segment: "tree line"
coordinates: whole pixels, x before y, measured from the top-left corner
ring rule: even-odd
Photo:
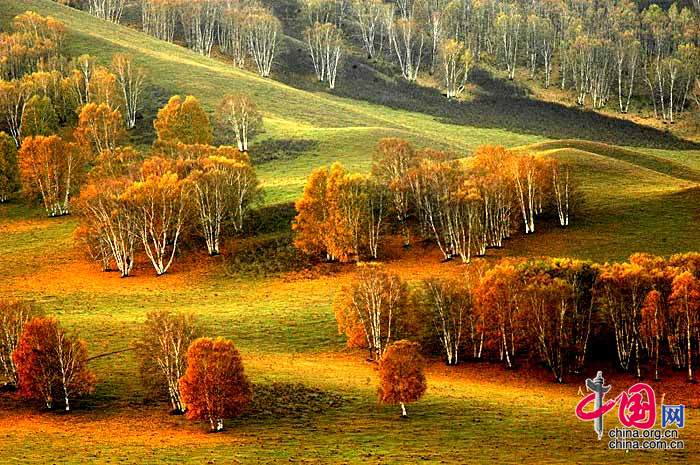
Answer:
[[[41,309],[23,300],[0,299],[0,379],[4,379],[4,389],[14,391],[20,399],[39,402],[48,410],[60,408],[69,413],[75,401],[94,392],[97,379],[88,366],[91,360],[133,350],[138,361],[141,380],[149,398],[158,400],[167,395],[173,413],[186,415],[190,420],[207,420],[211,431],[223,431],[225,419],[237,417],[245,412],[253,398],[253,386],[245,373],[242,356],[230,339],[205,337],[202,325],[194,315],[167,311],[155,311],[147,314],[138,336],[130,348],[90,357],[86,342],[65,330],[56,318],[44,315]],[[396,342],[388,347],[380,365],[379,401],[388,404],[401,404],[402,415],[406,416],[405,403],[417,401],[426,391],[425,361],[419,352],[417,344],[405,340]]]
[[[613,105],[623,115],[634,108],[652,107],[655,117],[667,123],[674,123],[693,102],[700,107],[700,36],[698,28],[699,4],[672,3],[665,8],[653,2],[644,8],[630,0],[568,0],[523,2],[512,0],[394,0],[300,0],[298,20],[303,26],[302,35],[317,78],[333,89],[350,40],[357,42],[370,59],[391,59],[406,80],[416,82],[422,69],[440,78],[447,98],[457,97],[464,89],[470,70],[477,64],[500,67],[512,81],[519,74],[540,81],[545,88],[555,85],[571,93],[577,104],[598,109]],[[272,10],[255,0],[142,0],[142,30],[158,38],[172,42],[178,33],[188,47],[210,57],[214,45],[238,67],[244,68],[250,60],[261,76],[269,77],[282,34],[282,26]],[[40,47],[25,47],[25,35],[17,34],[5,47],[25,50],[19,55],[30,61],[49,59],[53,35]],[[117,20],[123,6],[122,0],[90,0],[84,8],[105,19]]]
[[[347,336],[347,346],[365,348],[371,360],[380,360],[391,342],[405,338],[420,344],[424,353],[441,354],[447,364],[453,365],[465,360],[498,360],[511,369],[526,360],[533,360],[548,368],[557,382],[564,382],[567,377],[582,372],[592,354],[597,358],[615,362],[621,370],[658,379],[664,366],[677,371],[685,370],[689,381],[694,381],[694,368],[700,360],[700,255],[696,253],[678,254],[667,259],[638,252],[628,262],[599,264],[573,259],[504,259],[488,269],[483,263],[472,264],[463,278],[431,278],[411,285],[376,264],[359,265],[355,281],[339,290],[333,305],[339,331]]]
[[[368,175],[350,174],[338,163],[317,169],[309,177],[302,196],[295,204],[297,213],[291,228],[296,232],[295,246],[304,252],[331,261],[342,261],[378,258],[380,248],[392,226],[400,232],[404,246],[410,246],[414,236],[434,242],[446,260],[459,257],[466,263],[474,256],[484,256],[488,247],[500,247],[520,226],[526,234],[535,233],[536,218],[546,215],[555,216],[560,226],[569,226],[572,207],[576,199],[570,167],[554,159],[520,150],[509,150],[499,146],[482,146],[464,161],[456,160],[455,155],[430,149],[417,150],[407,141],[394,138],[381,139],[374,154],[372,172]]]

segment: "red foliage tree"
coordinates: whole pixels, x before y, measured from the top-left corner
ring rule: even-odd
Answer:
[[[419,344],[406,340],[400,340],[388,346],[380,362],[380,384],[378,392],[380,402],[384,404],[401,404],[402,417],[407,417],[405,403],[415,402],[421,398],[427,389],[427,384],[424,372],[425,362],[419,351]]]
[[[13,354],[13,359],[19,379],[19,393],[23,398],[40,400],[44,402],[47,408],[52,408],[56,399],[63,399],[65,411],[70,411],[70,398],[90,393],[94,390],[95,377],[87,368],[88,353],[85,342],[69,336],[55,318],[45,318],[37,317],[25,324],[18,344]]]
[[[204,419],[210,421],[211,431],[222,431],[224,418],[230,418],[241,414],[252,398],[252,391],[250,383],[244,372],[241,356],[232,341],[221,338],[199,338],[192,342],[187,352],[187,369],[184,376],[179,380],[179,386],[182,397],[187,407],[186,414],[189,419]]]

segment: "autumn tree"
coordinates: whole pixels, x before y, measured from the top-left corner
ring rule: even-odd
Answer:
[[[419,22],[414,17],[402,17],[394,20],[393,15],[386,19],[389,41],[395,53],[403,77],[407,80],[413,82],[417,80],[422,58],[425,39],[425,35]]]
[[[259,192],[257,177],[248,156],[230,147],[215,148],[207,146],[192,146],[199,148],[201,155],[188,169],[187,182],[191,185],[192,195],[199,222],[200,230],[207,246],[208,253],[213,256],[219,254],[222,231],[225,223],[229,222],[237,233],[242,230],[245,217],[252,203],[257,199]]]
[[[0,132],[0,203],[6,202],[9,198],[18,188],[18,171],[17,150],[13,140],[6,132]]]
[[[178,2],[171,0],[144,0],[142,4],[142,23],[143,31],[161,40],[173,42],[179,12],[177,8]]]
[[[103,270],[110,269],[112,261],[123,278],[130,275],[135,262],[136,245],[138,238],[138,228],[137,217],[131,210],[123,196],[131,184],[129,180],[123,177],[104,177],[94,179],[82,189],[76,203],[77,210],[81,214],[84,239],[93,258],[101,262]]]
[[[129,130],[135,127],[137,115],[141,105],[141,96],[143,89],[145,77],[145,73],[143,69],[135,64],[133,58],[128,55],[122,53],[113,55],[112,64],[112,69],[115,76],[124,106],[124,117],[126,126]]]
[[[614,332],[618,361],[621,367],[626,370],[631,369],[633,360],[635,362],[637,376],[641,377],[640,358],[640,336],[641,310],[652,285],[648,270],[638,264],[632,263],[614,264],[601,267],[601,272],[596,284],[596,292],[599,308],[606,314]]]
[[[641,310],[641,315],[640,336],[644,342],[654,363],[654,379],[658,381],[659,375],[660,347],[664,331],[664,321],[665,313],[663,307],[663,299],[661,293],[656,290],[652,290],[647,295]]]
[[[25,301],[14,299],[0,299],[0,363],[1,373],[5,381],[5,385],[16,387],[18,386],[18,377],[17,370],[12,357],[13,353],[17,347],[24,325],[33,318],[40,315],[40,311],[32,305]]]
[[[106,104],[87,103],[80,111],[77,127],[75,128],[74,135],[76,140],[85,153],[88,159],[94,159],[99,154],[105,151],[114,151],[125,138],[125,132],[123,119],[121,114],[118,110],[114,110]]]
[[[51,217],[65,215],[70,212],[70,202],[71,196],[77,189],[79,184],[82,166],[82,158],[80,153],[73,144],[66,142],[58,136],[53,135],[48,137],[40,136],[25,138],[19,151],[19,162],[20,176],[24,192],[28,195],[39,195],[43,201],[47,214]]]
[[[427,384],[424,371],[426,362],[420,354],[418,344],[405,340],[400,340],[389,345],[381,359],[379,367],[380,384],[378,391],[379,401],[384,404],[400,404],[403,417],[407,417],[405,404],[417,401],[423,396],[427,388]]]
[[[670,311],[680,316],[685,332],[686,357],[688,381],[693,381],[693,372],[692,368],[693,360],[693,347],[697,341],[698,325],[700,321],[700,281],[688,272],[684,272],[675,277],[672,284],[671,304]]]
[[[249,147],[249,141],[262,127],[262,117],[251,97],[244,93],[227,94],[219,105],[216,115],[219,125],[227,132],[231,131],[235,134],[238,148],[242,152],[247,152]]]
[[[272,12],[262,7],[251,7],[246,18],[246,41],[249,53],[256,65],[259,74],[263,77],[269,77],[279,39],[282,32],[280,21],[274,16]]]
[[[50,99],[45,96],[34,95],[28,100],[22,115],[22,120],[21,125],[23,137],[42,135],[43,136],[49,136],[56,133],[59,124],[56,112]]]
[[[336,163],[329,168],[321,168],[314,171],[307,182],[303,195],[295,204],[297,211],[292,227],[296,234],[294,243],[297,248],[307,253],[315,255],[325,255],[327,260],[347,261],[367,254],[372,258],[377,258],[379,245],[383,236],[387,197],[384,186],[365,176],[346,173],[340,164]]]
[[[179,384],[183,399],[187,406],[186,416],[190,419],[201,419],[209,421],[211,431],[222,431],[224,426],[224,419],[240,415],[252,399],[252,387],[245,373],[241,356],[232,341],[222,338],[199,338],[192,343],[187,352],[187,369]]]
[[[177,3],[184,37],[188,47],[205,56],[210,56],[211,52],[216,36],[216,30],[218,23],[223,11],[224,2],[221,0],[192,0]]]
[[[168,103],[159,110],[156,118],[153,123],[156,130],[158,141],[188,144],[210,144],[213,137],[212,128],[208,116],[194,96],[187,96],[183,101],[180,96],[176,95],[169,99]]]
[[[557,160],[551,160],[548,162],[551,173],[551,183],[553,194],[554,205],[556,210],[560,226],[567,227],[570,221],[570,213],[572,208],[573,192],[572,180],[570,175],[571,167],[567,164],[561,163]]]
[[[358,27],[362,41],[363,47],[367,54],[368,59],[373,59],[377,53],[376,47],[379,47],[380,51],[384,41],[385,26],[383,22],[386,8],[392,6],[384,4],[381,0],[353,0],[351,10],[354,19]]]
[[[50,410],[58,399],[62,399],[65,411],[70,411],[70,399],[90,393],[94,390],[95,378],[87,366],[88,356],[86,343],[67,334],[56,319],[36,317],[24,324],[17,347],[13,354],[13,358],[19,381],[19,393],[23,398],[41,400]]]
[[[453,39],[448,39],[443,41],[439,49],[439,54],[442,67],[442,73],[446,89],[446,95],[448,99],[455,97],[463,91],[468,75],[473,63],[471,51],[464,46],[464,44]]]
[[[487,272],[474,290],[475,308],[482,319],[489,338],[495,343],[500,360],[504,361],[509,369],[513,367],[518,348],[523,339],[522,309],[520,305],[522,286],[519,273],[514,263],[502,262]]]
[[[430,320],[446,356],[446,364],[455,366],[461,359],[460,355],[469,336],[473,336],[477,331],[472,299],[470,290],[460,281],[441,278],[433,278],[423,282],[417,299],[423,311]]]
[[[380,265],[372,264],[360,264],[358,268],[357,277],[351,285],[343,287],[336,297],[334,304],[334,309],[340,332],[347,334],[349,346],[367,347],[370,360],[380,360],[384,352],[395,336],[401,326],[402,313],[406,307],[408,297],[406,284],[397,276],[388,273],[382,269]]]
[[[237,1],[225,6],[217,28],[217,41],[221,52],[232,59],[234,66],[243,69],[246,64],[246,60],[248,53],[246,24],[248,9],[245,1]]]
[[[21,145],[23,137],[22,130],[22,117],[27,104],[34,91],[33,83],[29,77],[7,81],[0,80],[0,114],[5,121],[5,124],[17,147]]]
[[[116,107],[118,94],[117,91],[117,77],[106,68],[97,64],[95,58],[87,54],[77,57],[72,61],[73,69],[69,76],[66,79],[65,85],[73,95],[78,107],[90,103],[101,104],[105,104],[111,107]]]
[[[159,391],[167,391],[173,412],[184,413],[186,405],[180,390],[180,379],[185,373],[187,366],[187,349],[196,338],[200,337],[202,331],[199,323],[193,315],[160,310],[148,313],[143,324],[141,335],[135,345],[142,377],[148,386]]]
[[[117,23],[120,21],[126,1],[124,0],[87,0],[88,6],[88,11],[93,15],[101,19]]]
[[[409,217],[412,211],[411,194],[411,187],[409,177],[409,171],[415,167],[417,162],[415,150],[409,142],[396,138],[384,138],[379,141],[373,156],[372,174],[389,189],[390,201],[393,213],[400,226],[404,247],[409,246],[411,242],[409,224],[408,226]]]
[[[167,272],[174,259],[188,212],[188,192],[186,184],[178,175],[173,167],[165,160],[154,156],[142,165],[141,176],[142,180],[135,182],[125,190],[122,196],[137,225],[136,230],[144,248],[145,253],[151,262],[158,276],[162,275]]]
[[[321,82],[327,82],[331,90],[335,88],[336,77],[343,49],[343,39],[341,30],[332,23],[322,23],[316,22],[304,31],[304,34],[317,78]]]

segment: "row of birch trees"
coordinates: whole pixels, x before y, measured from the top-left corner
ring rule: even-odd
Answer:
[[[570,167],[554,159],[526,152],[514,151],[497,146],[483,146],[465,160],[456,160],[454,155],[429,149],[417,151],[409,142],[389,137],[380,141],[374,155],[372,175],[348,174],[338,162],[331,167],[316,169],[308,179],[303,195],[296,203],[297,215],[292,226],[296,233],[295,246],[307,253],[330,260],[377,259],[381,245],[392,227],[400,232],[404,246],[409,247],[416,237],[436,243],[445,260],[456,258],[468,263],[473,256],[483,256],[489,247],[502,247],[506,239],[520,228],[525,234],[535,233],[536,219],[546,214],[556,217],[559,226],[569,226],[571,209],[576,199]]]
[[[557,382],[564,382],[567,377],[582,372],[590,355],[616,363],[619,369],[658,380],[664,368],[676,371],[686,371],[688,380],[694,381],[694,368],[700,360],[700,255],[696,253],[672,255],[669,259],[645,254],[635,254],[625,263],[599,264],[571,259],[505,259],[490,267],[483,261],[473,262],[461,277],[437,277],[410,283],[384,269],[382,265],[369,263],[359,264],[356,279],[338,292],[333,306],[339,330],[347,336],[347,346],[367,349],[370,359],[379,361],[390,343],[405,337],[420,342],[425,352],[441,354],[449,366],[465,360],[499,360],[509,369],[531,359],[549,369]]]

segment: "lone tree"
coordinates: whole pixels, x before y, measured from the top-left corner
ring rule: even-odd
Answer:
[[[208,144],[212,142],[213,134],[211,125],[207,115],[196,98],[192,96],[188,96],[183,100],[178,94],[169,99],[168,103],[160,109],[153,124],[157,134],[158,141],[188,144]]]
[[[13,193],[17,190],[18,184],[17,150],[12,138],[4,132],[0,132],[0,203],[6,202]]]
[[[240,415],[252,399],[252,391],[250,383],[244,372],[241,356],[232,341],[221,338],[199,338],[190,345],[187,354],[187,360],[188,364],[186,373],[180,380],[179,387],[187,407],[186,415],[190,420],[202,419],[210,421],[211,431],[223,431],[223,419]]]
[[[6,385],[17,387],[18,383],[18,377],[16,368],[12,358],[13,353],[17,347],[24,325],[32,318],[39,315],[39,312],[28,303],[20,300],[0,300],[0,367],[1,371],[0,374],[4,377]]]
[[[389,345],[380,362],[380,384],[378,392],[380,402],[384,404],[401,404],[402,417],[407,417],[405,403],[415,402],[421,398],[425,392],[427,387],[426,378],[424,372],[425,361],[419,352],[419,344],[406,340],[401,340]]]
[[[244,152],[248,151],[249,141],[262,127],[262,117],[255,104],[247,94],[243,93],[227,94],[218,108],[216,116],[219,124],[226,132],[233,131],[235,134],[239,151]]]
[[[167,390],[173,411],[180,413],[185,412],[185,405],[182,398],[179,386],[179,379],[184,375],[187,364],[187,349],[190,345],[201,333],[201,329],[195,317],[191,315],[166,311],[157,311],[148,313],[140,338],[136,343],[136,352],[139,359],[141,375],[146,384],[154,390]]]
[[[13,354],[13,361],[16,367],[19,383],[19,395],[25,398],[43,401],[48,409],[53,408],[56,399],[63,399],[65,411],[70,411],[70,398],[91,393],[94,389],[95,377],[87,368],[88,355],[85,341],[70,337],[54,318],[46,318],[36,317],[25,324],[16,349]]]

